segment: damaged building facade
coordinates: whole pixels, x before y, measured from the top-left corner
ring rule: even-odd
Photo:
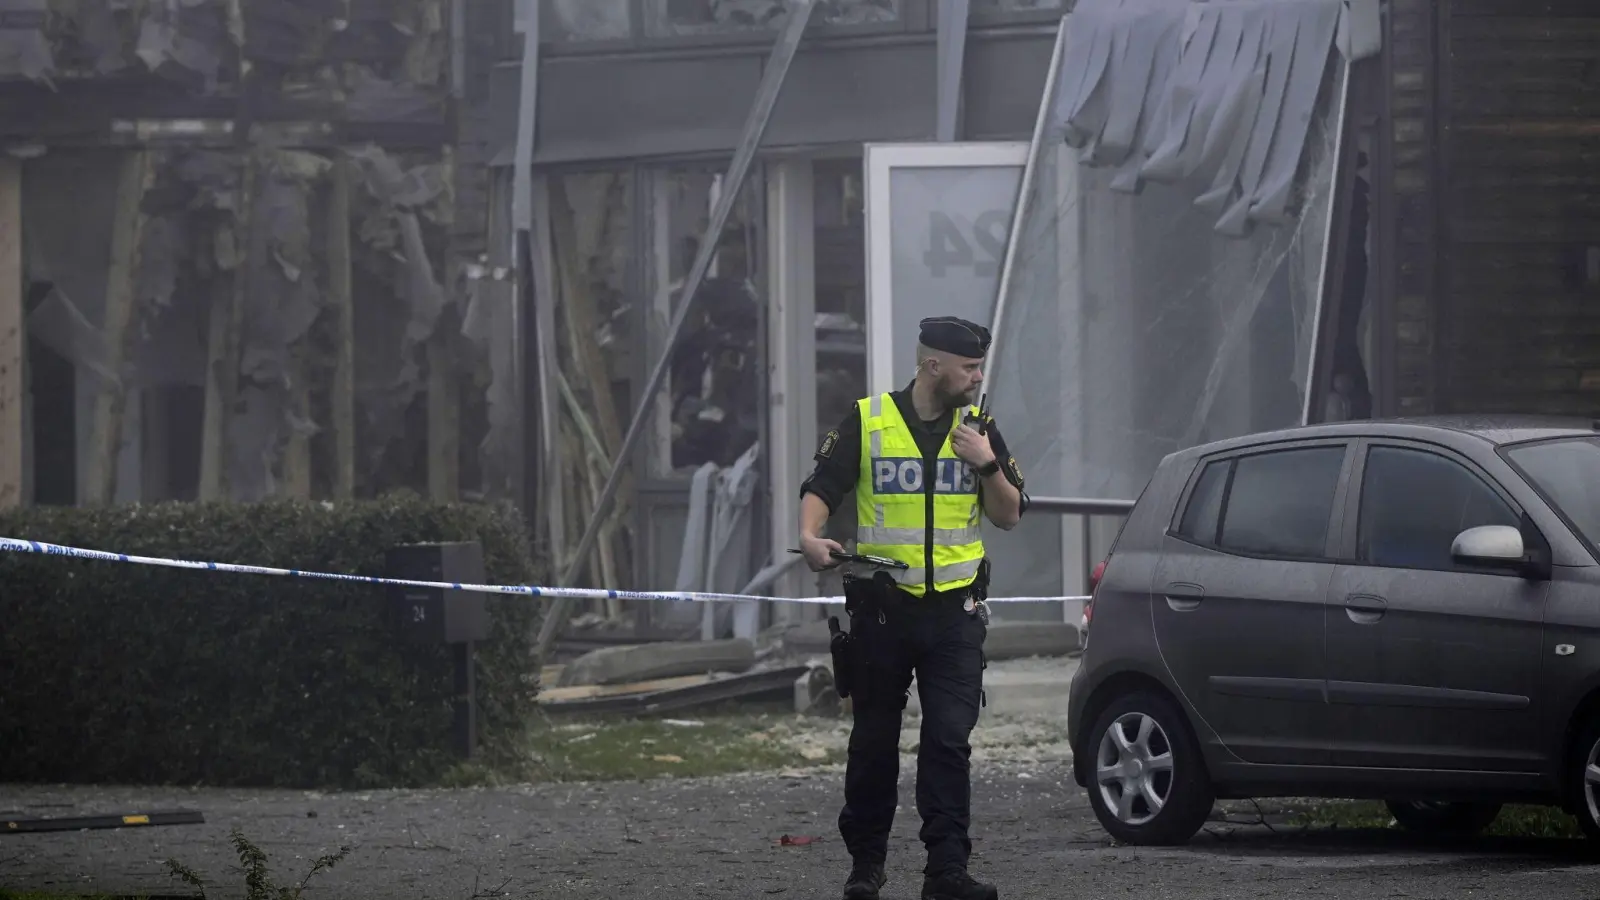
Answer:
[[[1589,170],[1600,13],[1579,0],[670,0],[197,0],[144,4],[0,0],[0,272],[22,287],[0,306],[0,373],[1,386],[0,502],[63,503],[276,495],[369,496],[391,487],[520,501],[560,571],[589,525],[686,292],[694,294],[598,535],[571,583],[622,588],[836,595],[838,584],[788,566],[800,486],[817,441],[859,395],[905,384],[912,329],[919,316],[952,312],[996,323],[988,397],[1036,497],[1133,498],[1162,454],[1209,439],[1325,419],[1473,410],[1593,413],[1600,358],[1590,321],[1600,275]],[[991,535],[999,596],[1076,596],[1117,528],[1115,516],[1060,515],[1045,504],[1014,532]],[[656,637],[740,633],[818,610],[611,601],[582,611]],[[1061,619],[1072,603],[1006,604],[1006,616]],[[712,218],[725,213],[703,273],[695,273]],[[728,175],[753,148],[744,178]]]
[[[512,6],[513,35],[537,28],[532,52],[511,41],[493,79],[494,163],[512,166],[523,151],[532,171],[532,284],[548,270],[554,388],[529,388],[528,416],[554,428],[569,461],[540,484],[564,486],[565,519],[546,528],[557,542],[574,543],[602,477],[584,446],[615,453],[650,375],[720,196],[739,191],[670,359],[666,388],[652,400],[617,505],[628,551],[612,551],[638,587],[738,592],[754,583],[777,596],[837,595],[838,583],[791,567],[767,587],[759,575],[785,563],[812,449],[858,397],[909,382],[916,320],[949,312],[996,324],[988,397],[1036,497],[1133,498],[1163,453],[1207,439],[1295,424],[1333,404],[1323,383],[1350,381],[1349,357],[1366,373],[1382,326],[1369,308],[1335,347],[1323,317],[1329,233],[1349,226],[1338,172],[1366,136],[1343,140],[1353,89],[1381,58],[1379,4],[1323,0],[1212,3],[895,0],[542,2]],[[1045,505],[1019,530],[990,535],[998,596],[1042,598],[1001,608],[1006,617],[1076,621],[1075,597],[1116,531],[1116,517],[1062,516]],[[641,628],[677,635],[738,633],[817,610],[730,609],[658,604],[641,612]],[[743,183],[726,182],[754,135],[760,147]],[[848,509],[829,528],[847,538],[853,529]],[[802,15],[803,41],[786,48]]]
[[[190,0],[148,3],[4,0],[0,9],[0,268],[21,294],[1,304],[5,482],[11,501],[56,504],[228,499],[369,497],[403,487],[440,499],[515,496],[522,489],[511,285],[498,292],[485,261],[489,175],[468,107],[485,93],[495,35],[464,6],[440,0]]]

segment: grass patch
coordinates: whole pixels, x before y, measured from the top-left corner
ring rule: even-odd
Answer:
[[[816,766],[844,760],[840,749],[806,743],[803,729],[794,726],[794,713],[742,713],[643,719],[555,722],[538,728],[533,740],[534,761],[543,779],[555,781],[601,781],[704,776]]]
[[[1559,808],[1534,805],[1508,804],[1484,833],[1491,836],[1529,838],[1581,838],[1583,834],[1577,820]],[[1294,818],[1295,824],[1305,827],[1323,829],[1400,829],[1382,801],[1330,801],[1298,810]]]

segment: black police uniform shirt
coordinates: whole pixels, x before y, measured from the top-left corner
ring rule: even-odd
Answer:
[[[853,406],[837,427],[823,436],[814,455],[816,466],[812,474],[802,485],[801,494],[813,493],[823,500],[832,514],[857,485],[860,467],[862,429],[859,408]],[[953,427],[952,418],[958,410],[949,410],[931,422],[922,420],[916,411],[909,386],[890,395],[912,433],[923,456],[925,470],[932,470],[945,439]],[[1025,513],[1029,502],[1022,473],[1015,459],[1010,454],[996,424],[990,417],[986,431],[991,447],[1005,477],[1021,494],[1021,509]],[[982,500],[982,481],[979,485],[980,504]]]

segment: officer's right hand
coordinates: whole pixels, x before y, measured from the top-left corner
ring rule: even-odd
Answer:
[[[844,553],[844,548],[837,542],[826,538],[816,537],[802,537],[800,541],[802,553],[810,569],[814,572],[819,572],[837,567],[841,563],[831,557],[831,553],[836,552]]]

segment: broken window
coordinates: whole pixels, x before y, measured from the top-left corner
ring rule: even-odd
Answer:
[[[762,221],[760,178],[753,172],[734,204],[694,303],[679,333],[662,390],[656,396],[649,448],[649,473],[656,477],[686,477],[706,462],[730,467],[760,438],[765,407],[762,395],[763,299],[759,273],[765,230]],[[721,167],[678,167],[652,172],[647,222],[646,360],[635,371],[648,372],[658,359],[714,207],[725,188]]]
[[[629,169],[549,175],[550,248],[558,300],[554,342],[558,348],[553,402],[558,405],[560,474],[556,481],[563,493],[564,533],[569,548],[593,518],[593,508],[619,452],[633,412],[626,388],[639,363],[629,282],[634,245],[633,175]],[[629,579],[625,562],[632,558],[626,524],[633,501],[629,480],[620,483],[610,523],[601,530],[595,552],[589,555],[587,583],[616,586]],[[617,614],[614,605],[599,608],[608,615]]]
[[[541,40],[553,42],[575,42],[629,39],[632,34],[632,0],[545,0],[541,8]],[[526,13],[520,8],[518,14],[518,31]],[[519,6],[524,8],[532,0],[518,0]]]
[[[598,474],[602,483],[616,454],[631,411],[624,391],[637,360],[630,327],[632,308],[627,287],[633,238],[631,172],[619,171],[564,174],[550,177],[552,253],[560,301],[555,342],[559,350],[562,412],[573,422],[580,452],[576,460],[597,459],[602,465]],[[589,475],[580,467],[572,476],[584,481]]]
[[[1370,304],[1376,289],[1374,269],[1371,265],[1370,166],[1366,149],[1358,153],[1355,171],[1345,176],[1353,180],[1345,225],[1347,229],[1342,283],[1335,286],[1337,297],[1331,297],[1331,314],[1326,314],[1319,352],[1331,354],[1328,383],[1322,386],[1321,405],[1322,421],[1331,422],[1373,418],[1378,389],[1371,366],[1375,351]],[[1358,139],[1368,145],[1370,135],[1359,134]]]
[[[1062,9],[1065,5],[1064,0],[971,0],[970,9],[972,13],[992,13],[1025,12],[1040,10],[1055,10]]]
[[[866,351],[866,292],[864,210],[864,188],[860,159],[818,162],[814,165],[815,341],[817,364],[816,404],[818,434],[826,434],[867,390]]]
[[[764,29],[776,30],[786,20],[787,6],[786,0],[649,0],[647,19],[649,37],[660,37],[728,33]],[[812,16],[812,23],[849,27],[890,23],[900,20],[902,0],[819,0]]]

